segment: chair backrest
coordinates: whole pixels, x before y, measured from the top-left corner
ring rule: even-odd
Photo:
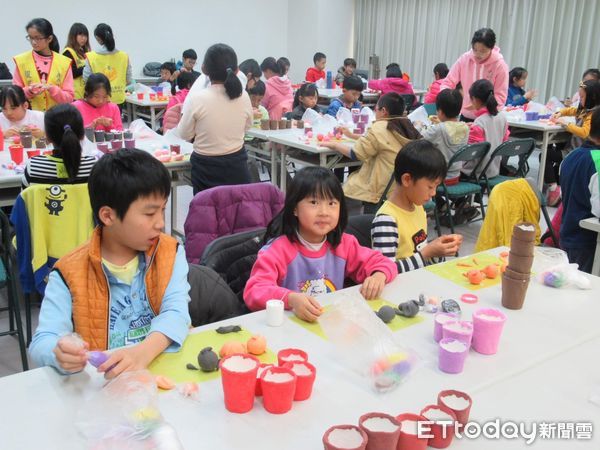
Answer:
[[[203,253],[200,264],[210,268],[220,275],[235,294],[243,305],[243,292],[250,273],[262,244],[266,228],[260,228],[255,230],[220,237],[216,239],[207,246]]]
[[[40,184],[27,187],[18,197],[12,211],[11,220],[15,228],[17,245],[17,258],[22,286],[25,293],[33,292],[34,286],[40,293],[44,292],[48,275],[55,261],[88,240],[95,226],[87,184],[69,184],[53,185]]]
[[[220,276],[214,271],[208,267],[189,264],[188,281],[190,285],[190,296],[191,300],[188,306],[192,324],[195,327],[238,316],[247,312],[234,293]]]
[[[371,239],[371,227],[375,214],[362,214],[362,215],[349,216],[347,226],[345,232],[356,237],[360,245],[366,247],[371,248],[372,244]]]
[[[486,165],[482,171],[481,176],[485,176],[488,168],[492,163],[496,157],[510,157],[519,156],[519,164],[517,170],[517,176],[524,176],[523,170],[527,160],[535,148],[535,140],[531,138],[526,138],[524,139],[516,139],[507,141],[499,145],[492,153]]]
[[[435,115],[437,112],[436,104],[434,103],[430,103],[428,104],[423,104],[423,106],[425,109],[428,115]]]
[[[474,161],[476,165],[473,169],[472,174],[475,174],[483,159],[490,149],[490,142],[482,142],[478,143],[466,145],[457,151],[450,159],[448,163],[448,167],[451,167],[454,163],[459,162],[465,162]]]
[[[270,183],[253,183],[244,185],[220,186],[199,192],[192,200],[184,226],[185,236],[185,247],[188,262],[198,263],[207,245],[218,237],[237,233],[267,226],[270,221],[283,208],[284,200],[284,195],[280,190]]]
[[[407,113],[411,112],[414,108],[414,105],[416,100],[416,96],[412,94],[400,94],[403,99],[405,103],[405,109]]]

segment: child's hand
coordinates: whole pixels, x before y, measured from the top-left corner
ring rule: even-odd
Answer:
[[[567,107],[570,107],[572,104],[572,99],[567,97],[563,100],[563,104]]]
[[[4,137],[8,138],[9,137],[18,136],[19,134],[19,129],[16,127],[11,127],[4,132]]]
[[[556,113],[552,114],[551,118],[552,120],[556,120],[561,117],[562,114],[559,112],[554,112]]]
[[[298,318],[310,322],[315,322],[322,312],[321,306],[315,298],[302,293],[290,293],[288,296],[288,304]]]
[[[429,116],[429,118],[433,125],[434,124],[439,124],[440,122],[440,120],[438,116],[436,115],[433,115]]]
[[[33,83],[35,84],[31,84],[29,87],[30,92],[34,95],[38,95],[43,92],[44,88],[42,84],[40,83]]]
[[[382,292],[386,282],[386,277],[384,273],[380,272],[376,272],[365,279],[361,287],[360,292],[366,300],[371,300],[376,299]]]
[[[112,126],[113,122],[114,121],[110,118],[106,117],[99,117],[94,121],[97,126],[98,124],[103,126],[108,127]]]
[[[74,373],[83,370],[87,363],[87,351],[89,348],[89,344],[84,341],[82,345],[80,340],[73,339],[72,336],[63,336],[58,341],[53,351],[60,367],[65,371]]]
[[[334,150],[336,149],[337,143],[335,142],[327,141],[321,141],[323,142],[318,142],[318,146],[321,147],[328,148]]]
[[[434,257],[441,257],[452,256],[456,254],[462,241],[462,236],[459,242],[455,236],[457,235],[444,235],[432,241],[425,246],[421,252],[422,257],[428,259]]]
[[[253,115],[254,119],[260,119],[262,118],[262,114],[260,110],[257,108],[253,108]]]
[[[534,89],[527,91],[525,95],[524,96],[527,100],[531,100],[537,96],[538,95],[538,91]]]
[[[105,379],[111,379],[119,375],[124,372],[129,371],[141,370],[146,368],[150,362],[138,344],[134,346],[117,350],[111,353],[109,357],[103,364],[98,367],[98,372],[104,373]]]
[[[565,118],[563,117],[559,117],[555,122],[560,125],[565,126],[569,125],[568,124],[568,120]]]
[[[30,125],[29,128],[31,131],[34,138],[38,139],[44,136],[44,130],[41,129],[34,125]]]

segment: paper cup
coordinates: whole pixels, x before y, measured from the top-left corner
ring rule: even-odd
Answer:
[[[113,131],[113,140],[122,140],[123,138],[123,132],[121,131]]]
[[[306,135],[310,133],[312,133],[313,130],[311,125],[307,123],[304,123],[304,134]]]
[[[270,129],[273,130],[277,130],[278,128],[279,121],[277,120],[270,120]]]
[[[150,93],[149,96],[149,100],[152,101],[156,101],[157,99],[157,94],[155,93]]]
[[[102,130],[95,130],[94,133],[95,142],[104,142],[105,140],[105,132]]]
[[[26,151],[28,159],[30,159],[34,157],[34,156],[38,156],[41,154],[41,150],[39,149],[31,149]]]
[[[397,448],[400,431],[400,425],[396,418],[391,415],[375,412],[362,415],[359,420],[359,427],[368,436],[366,450],[389,450]]]
[[[279,351],[277,355],[278,361],[278,366],[282,366],[289,362],[293,363],[302,362],[308,362],[308,357],[307,353],[300,349],[294,348],[286,348],[288,349],[283,349]]]
[[[479,353],[488,355],[495,354],[498,348],[499,342],[506,319],[506,315],[502,312],[496,309],[490,308],[483,308],[476,310],[473,314],[473,331],[472,348]]]
[[[325,450],[365,450],[368,442],[368,438],[365,432],[355,425],[337,425],[328,429],[325,433],[322,439]]]
[[[302,401],[310,398],[316,376],[316,368],[310,363],[300,361],[302,362],[288,362],[282,365],[295,373],[297,378],[296,383],[296,388],[294,396],[294,401]]]
[[[460,341],[466,344],[468,349],[470,348],[472,339],[473,330],[473,326],[472,322],[455,320],[455,321],[446,322],[443,326],[443,339],[455,339]]]
[[[444,323],[457,320],[457,316],[453,314],[449,313],[439,313],[434,316],[434,338],[435,342],[439,342],[443,337],[443,327]]]
[[[288,412],[291,408],[293,403],[296,386],[296,374],[288,368],[284,367],[272,367],[264,371],[260,378],[263,396],[263,403],[265,410],[273,414],[283,414]]]
[[[507,268],[509,268],[517,272],[530,274],[532,266],[534,257],[533,255],[527,256],[522,256],[515,254],[511,251],[509,253],[508,264]]]
[[[418,433],[418,423],[428,420],[426,418],[420,415],[409,413],[406,413],[396,416],[397,421],[401,426],[397,447],[397,450],[426,450],[428,443],[428,438],[420,437]]]
[[[288,121],[284,119],[280,119],[282,120],[279,120],[278,125],[279,129],[286,129],[287,127],[287,123]]]
[[[510,278],[517,280],[521,280],[528,281],[531,277],[531,276],[530,272],[522,272],[514,270],[509,266],[506,266],[504,274]]]
[[[139,100],[143,100],[144,98],[144,93],[137,93],[137,99]]]
[[[260,124],[260,126],[262,130],[270,130],[270,120],[268,119],[261,119]]]
[[[502,276],[502,298],[501,303],[505,308],[513,310],[520,310],[523,306],[529,283],[529,277],[526,279],[515,279],[505,272]]]
[[[450,421],[453,423],[431,423],[429,434],[433,435],[428,442],[428,446],[435,448],[441,449],[449,447],[454,437],[454,422],[456,421],[456,417],[452,410],[444,406],[436,405],[428,405],[419,413],[428,420],[437,422],[438,420],[445,421]],[[439,418],[443,416],[443,420]]]
[[[266,302],[266,308],[267,324],[273,327],[277,327],[282,325],[284,320],[284,304],[282,300],[273,299]]]
[[[115,150],[121,149],[123,146],[123,141],[121,140],[112,140],[111,145],[112,149]]]
[[[536,228],[534,224],[527,222],[520,222],[515,224],[513,228],[513,232],[512,236],[518,239],[523,241],[534,242],[536,235]]]
[[[467,424],[469,420],[470,410],[472,406],[472,400],[470,396],[463,392],[455,390],[444,390],[439,393],[437,399],[437,404],[445,407],[451,410],[455,415],[458,422],[463,426]]]
[[[45,138],[40,138],[36,140],[34,144],[36,149],[45,149],[47,146],[47,142]]]
[[[439,353],[438,366],[441,371],[451,374],[457,374],[463,371],[465,361],[469,351],[469,348],[467,344],[461,341],[454,339],[448,338],[446,339],[442,339],[439,343]]]
[[[97,149],[103,153],[109,153],[109,144],[106,142],[98,142],[97,145]]]
[[[135,148],[135,139],[125,139],[124,141],[124,145],[126,149],[131,149]]]
[[[274,364],[268,363],[262,363],[261,365],[260,363],[257,373],[257,380],[255,390],[255,396],[260,397],[258,396],[262,396],[262,385],[260,380],[261,376],[265,369],[271,367],[275,367]]]
[[[180,154],[181,152],[181,146],[178,144],[171,144],[170,147],[170,151],[173,153]]]
[[[113,140],[113,133],[111,132],[105,132],[105,141],[110,142]]]
[[[31,131],[21,131],[19,134],[21,142],[21,145],[25,148],[32,148],[33,144],[33,139]]]
[[[260,363],[258,359],[253,356],[245,354],[235,354],[220,360],[221,377],[224,395],[225,406],[228,411],[235,413],[245,413],[249,411],[253,408],[255,394],[256,376]]]
[[[510,251],[516,255],[521,256],[534,256],[534,241],[524,241],[519,239],[512,235],[511,242]]]
[[[94,129],[91,127],[86,127],[84,131],[87,138],[89,140],[92,142],[94,142]]]
[[[304,127],[304,121],[302,120],[297,120],[296,123],[296,127],[299,129],[303,129]]]
[[[21,165],[23,163],[24,155],[24,149],[23,145],[14,145],[14,144],[9,146],[9,148],[11,160],[13,162],[17,165]]]

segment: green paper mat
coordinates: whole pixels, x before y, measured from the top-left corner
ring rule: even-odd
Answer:
[[[167,376],[176,383],[189,382],[202,382],[212,380],[220,377],[220,371],[216,371],[208,373],[187,369],[186,366],[189,362],[198,367],[197,355],[203,348],[211,346],[217,355],[221,347],[227,341],[237,341],[245,343],[254,333],[244,329],[238,333],[219,334],[214,329],[188,335],[180,351],[175,353],[162,353],[150,364],[149,369],[153,374]],[[276,363],[277,359],[275,355],[268,347],[266,353],[257,357],[262,362]]]
[[[477,269],[482,270],[487,266],[493,264],[503,264],[502,258],[488,253],[480,253],[437,264],[429,265],[425,269],[464,288],[470,290],[478,290],[496,285],[501,282],[501,277],[500,273],[496,278],[492,279],[485,278],[480,285],[474,285],[470,284],[467,278],[463,274],[470,270]],[[465,266],[458,265],[463,263]]]
[[[392,321],[386,324],[393,332],[413,325],[421,322],[425,319],[422,315],[418,315],[412,318],[407,318],[402,316],[396,315]],[[291,314],[288,319],[325,340],[329,340],[328,339],[321,326],[318,322],[309,323]],[[367,303],[373,311],[379,310],[382,306],[387,305],[394,308],[398,306],[382,299],[377,299],[368,301]],[[324,307],[324,312],[331,308],[331,304]]]

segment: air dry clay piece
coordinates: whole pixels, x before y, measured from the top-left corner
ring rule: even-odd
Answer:
[[[338,425],[326,431],[323,437],[323,442],[325,450],[351,450],[365,450],[367,443],[367,435],[358,427],[351,425]]]
[[[359,426],[368,436],[367,450],[379,450],[396,449],[401,427],[394,417],[381,413],[369,413],[360,417],[359,422]]]
[[[247,341],[246,346],[248,353],[255,355],[261,355],[266,352],[267,343],[265,337],[261,335],[254,335]]]
[[[241,327],[237,325],[230,325],[228,326],[222,326],[216,329],[216,332],[220,334],[226,334],[234,332],[239,332],[241,331]]]
[[[376,314],[384,323],[388,323],[392,321],[394,318],[396,314],[395,310],[391,307],[386,305],[387,306],[382,306],[376,313]]]
[[[409,300],[409,301],[398,304],[398,308],[395,312],[399,315],[410,318],[415,317],[418,313],[420,308],[419,303],[415,300]]]
[[[199,353],[197,358],[199,367],[197,367],[190,363],[185,366],[189,370],[201,370],[204,372],[212,372],[219,369],[218,368],[219,359],[217,355],[212,349],[212,347],[204,347]]]
[[[246,348],[244,344],[238,341],[229,341],[224,343],[220,350],[219,354],[221,358],[224,358],[231,355],[238,353],[246,353]]]

